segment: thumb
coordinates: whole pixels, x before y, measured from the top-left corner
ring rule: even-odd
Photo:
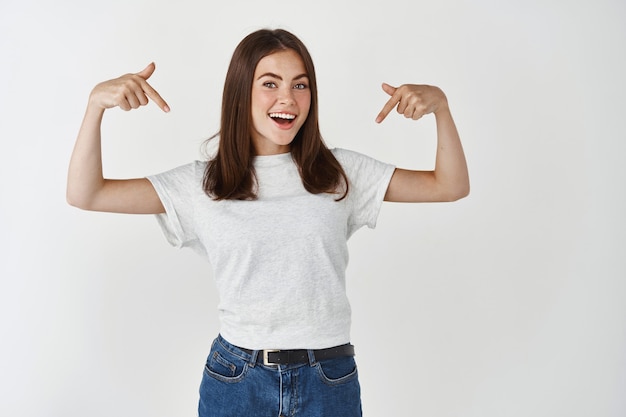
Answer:
[[[141,71],[135,74],[146,80],[152,75],[155,70],[156,67],[154,62],[152,62],[145,68]]]
[[[382,88],[388,95],[392,96],[395,92],[398,89],[386,83],[382,83]]]

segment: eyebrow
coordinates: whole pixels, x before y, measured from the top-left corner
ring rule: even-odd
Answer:
[[[282,77],[276,74],[269,72],[268,72],[259,76],[257,79],[258,80],[266,76],[278,79],[282,81],[283,79]],[[293,78],[293,80],[298,80],[304,78],[308,78],[308,74],[304,73]]]

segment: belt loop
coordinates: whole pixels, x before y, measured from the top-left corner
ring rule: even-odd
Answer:
[[[250,367],[253,368],[255,367],[258,357],[260,351],[258,350],[253,350],[251,354],[251,356],[249,364]]]
[[[309,364],[311,367],[315,366],[316,362],[315,353],[314,355],[314,350],[310,349],[307,350],[307,351],[309,362]]]

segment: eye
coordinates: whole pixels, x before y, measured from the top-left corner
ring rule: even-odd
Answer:
[[[263,83],[263,86],[269,88],[276,88],[276,84],[274,82],[270,81],[267,81]]]
[[[295,89],[303,90],[307,88],[308,86],[304,83],[299,83],[295,85],[294,88]]]

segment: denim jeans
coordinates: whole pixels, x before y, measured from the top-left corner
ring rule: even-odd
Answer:
[[[313,351],[309,351],[309,363],[265,366],[258,358],[261,354],[258,350],[250,354],[229,343],[219,335],[214,341],[204,370],[200,390],[199,417],[277,417],[282,416],[327,417],[331,416],[352,417],[362,416],[357,367],[353,357],[343,357],[319,361],[315,359]]]

